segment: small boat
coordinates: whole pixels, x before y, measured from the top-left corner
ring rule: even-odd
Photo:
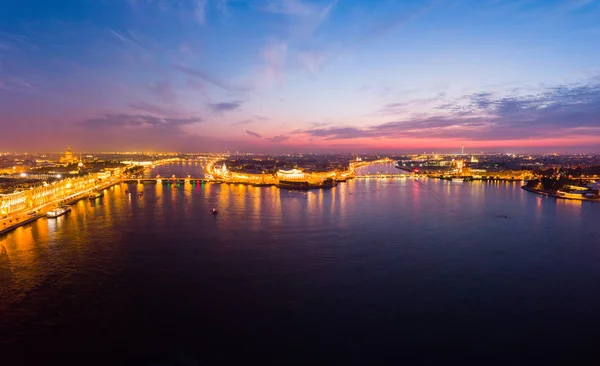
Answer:
[[[63,206],[59,206],[59,208],[65,210],[65,214],[67,212],[70,212],[72,209],[70,205],[61,205]]]
[[[464,180],[464,178],[459,178],[461,177],[455,178],[457,177],[451,179],[453,180],[450,181],[455,182],[463,182]]]
[[[47,212],[47,217],[50,218],[55,218],[63,215],[67,213],[68,212],[66,209],[62,208],[59,207]]]
[[[212,210],[212,213],[213,215],[217,215],[218,212],[217,211],[214,207]]]
[[[99,198],[103,196],[105,194],[102,192],[94,191],[88,196],[89,200],[94,200]]]

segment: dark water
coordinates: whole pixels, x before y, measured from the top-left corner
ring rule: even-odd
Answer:
[[[9,365],[74,360],[83,364],[200,365],[245,364],[275,365],[298,364],[424,364],[442,360],[461,360],[481,364],[528,364],[530,360],[575,361],[597,359],[600,339],[600,204],[553,200],[526,192],[513,183],[452,183],[447,181],[402,179],[380,180],[352,180],[333,189],[306,193],[238,185],[115,185],[99,202],[79,201],[68,216],[52,220],[43,219],[0,238],[0,363]],[[160,168],[161,175],[202,173],[200,165],[188,163]],[[216,217],[210,213],[214,206],[220,211]],[[389,167],[369,167],[376,172]]]

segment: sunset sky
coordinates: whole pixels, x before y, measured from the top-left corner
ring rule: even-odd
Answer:
[[[134,150],[276,152],[312,151],[455,152],[464,144],[466,151],[600,151],[600,0],[473,0],[373,1],[245,0],[6,0],[0,2],[0,151],[60,151],[70,145],[74,151],[129,151]]]

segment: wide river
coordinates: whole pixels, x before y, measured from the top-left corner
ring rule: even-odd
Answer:
[[[373,364],[386,359],[390,365],[409,364],[415,359],[467,358],[485,364],[508,360],[511,365],[532,357],[566,361],[574,357],[597,356],[600,333],[600,204],[546,198],[522,190],[518,183],[448,182],[439,179],[355,179],[329,190],[294,192],[271,187],[219,184],[169,186],[124,184],[112,187],[100,201],[79,201],[66,217],[40,220],[0,237],[0,363],[8,365],[23,364],[36,358],[44,363],[79,360],[79,364],[186,365],[254,364],[259,365],[312,364]],[[181,163],[158,167],[147,175],[202,175],[199,163]],[[396,172],[391,164],[362,169]]]

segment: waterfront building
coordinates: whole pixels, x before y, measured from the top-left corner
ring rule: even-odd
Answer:
[[[4,216],[11,213],[26,208],[26,197],[25,192],[16,192],[9,194],[0,194],[0,215]]]
[[[60,199],[67,199],[84,191],[96,187],[96,176],[89,175],[84,177],[64,179],[59,181],[48,183],[22,191],[18,191],[10,194],[0,194],[0,214],[3,216],[26,209],[33,209],[41,205]]]
[[[305,179],[305,173],[302,171],[297,169],[294,169],[290,170],[279,170],[277,173],[277,178],[281,180],[298,180]]]

